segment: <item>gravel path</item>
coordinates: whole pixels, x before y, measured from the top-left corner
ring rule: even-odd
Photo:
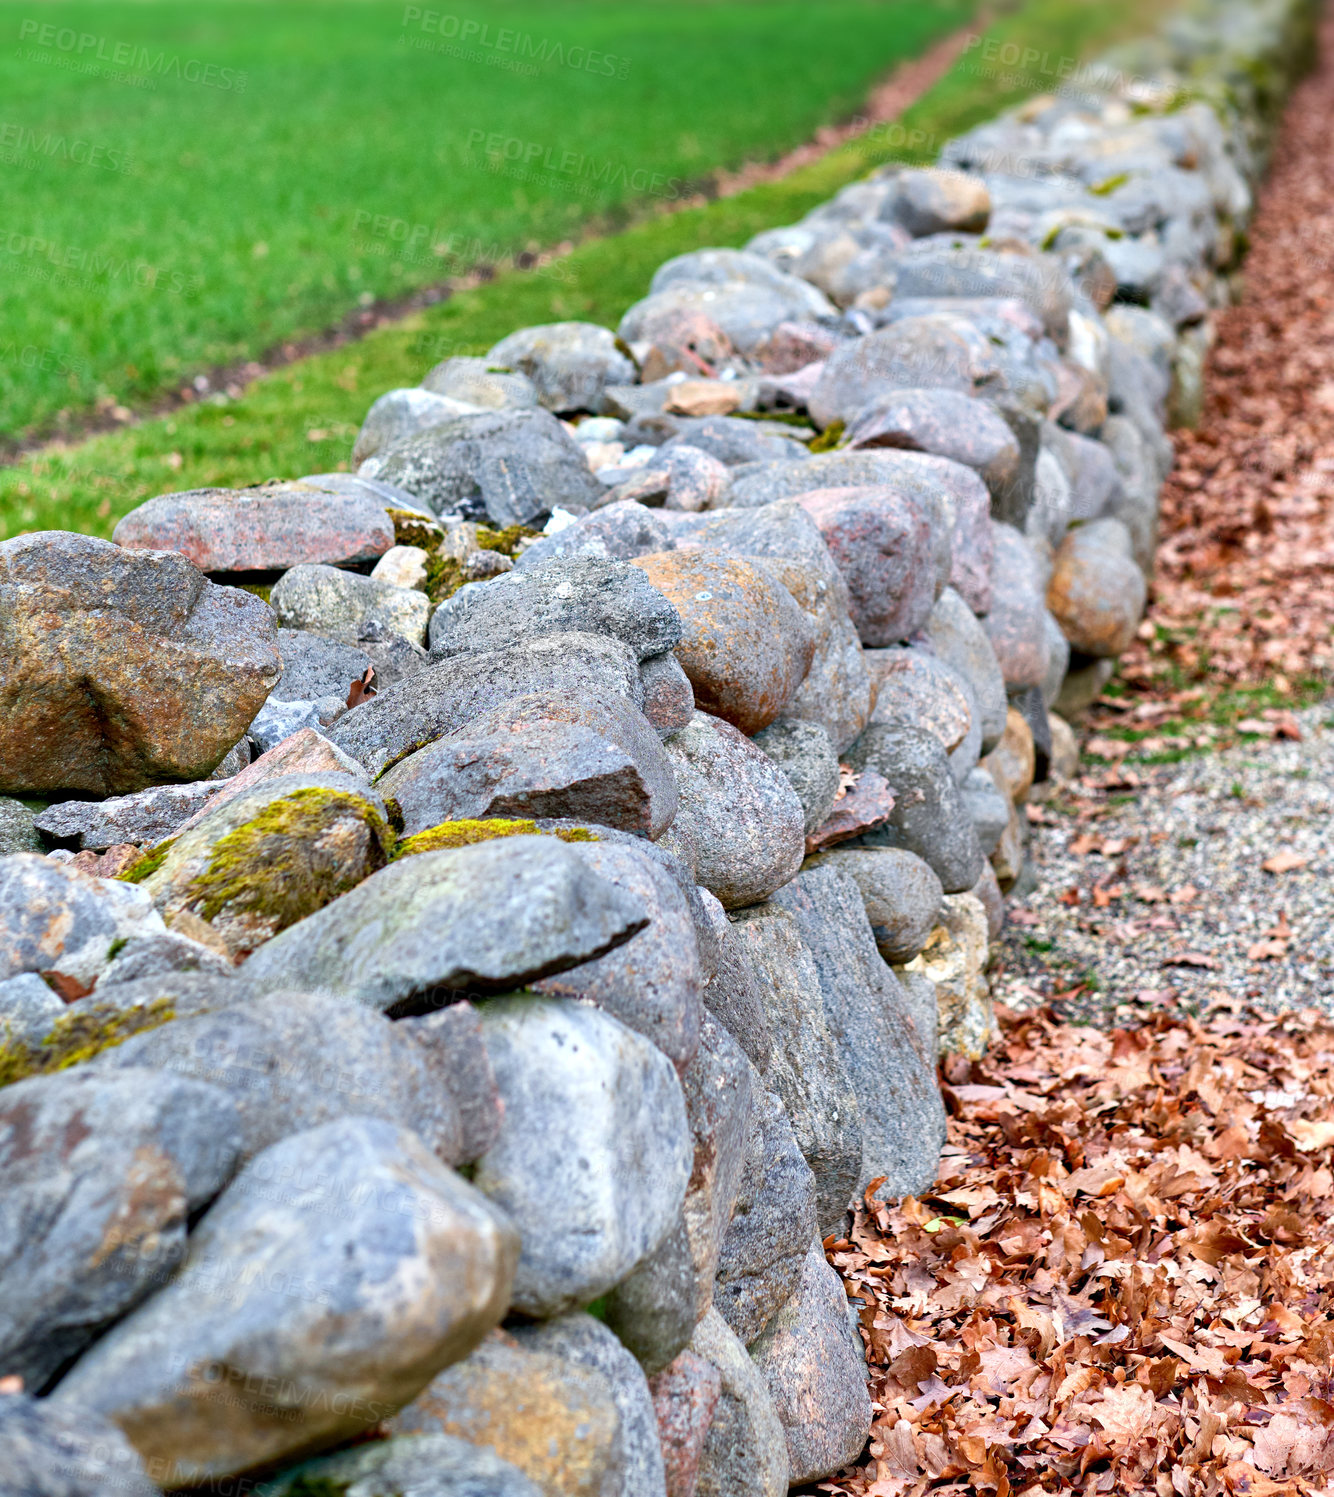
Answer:
[[[1163,539],[1147,628],[1119,668],[1129,697],[1093,710],[1091,731],[1175,721],[1178,735],[1144,749],[1223,737],[1265,722],[1210,726],[1206,711],[1224,689],[1267,690],[1276,706],[1262,715],[1275,722],[1294,684],[1330,679],[1334,650],[1334,255],[1334,18],[1325,19],[1319,66],[1292,96],[1253,225],[1240,302],[1219,316],[1200,429],[1178,435],[1178,462],[1163,495]],[[1132,1022],[1157,1004],[1195,1010],[1219,998],[1245,998],[1272,1012],[1313,1004],[1334,1013],[1334,703],[1334,697],[1295,716],[1303,736],[1245,742],[1158,768],[1133,762],[1090,775],[1031,810],[1033,888],[1013,898],[994,989],[997,1000],[1019,1008],[1054,999],[1060,1012],[1101,1022]],[[1093,746],[1104,753],[1126,748],[1103,739]]]
[[[1295,714],[1303,739],[1240,746],[1157,768],[1132,767],[1090,776],[1029,809],[1044,820],[1033,826],[1032,857],[1038,886],[1012,902],[995,996],[1010,1007],[1026,1007],[1064,993],[1057,1006],[1068,1014],[1105,1022],[1144,1018],[1144,1007],[1173,1002],[1194,1011],[1218,998],[1249,998],[1272,1012],[1315,1004],[1334,1014],[1334,703]]]

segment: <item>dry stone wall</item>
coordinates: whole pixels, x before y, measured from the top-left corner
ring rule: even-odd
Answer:
[[[1010,891],[1024,882],[1025,799],[1076,765],[1072,720],[1104,684],[1143,616],[1171,425],[1196,411],[1211,310],[1227,302],[1274,113],[1310,46],[1311,7],[1298,0],[1212,0],[1096,70],[948,144],[936,169],[885,169],[744,249],[702,248],[664,264],[616,330],[574,323],[518,330],[482,358],[453,358],[371,406],[348,473],[154,498],[121,521],[114,544],[52,532],[0,543],[0,1378],[0,1490],[29,1497],[178,1490],[532,1497],[776,1497],[858,1459],[872,1421],[860,1332],[820,1243],[864,1191],[895,1197],[930,1186],[945,1133],[937,1054],[982,1052],[992,1025],[985,970]]]

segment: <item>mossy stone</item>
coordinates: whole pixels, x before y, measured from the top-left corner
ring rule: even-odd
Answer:
[[[394,860],[423,853],[453,849],[503,837],[522,835],[554,835],[564,842],[588,842],[600,840],[592,831],[582,827],[545,830],[532,820],[500,818],[448,821],[399,841],[392,854]]]
[[[164,998],[154,1003],[126,1009],[84,1001],[74,1005],[56,1021],[50,1032],[40,1041],[32,1043],[10,1038],[0,1042],[0,1088],[32,1076],[56,1072],[87,1061],[103,1051],[117,1046],[135,1034],[159,1027],[175,1017],[175,1009],[170,999]]]

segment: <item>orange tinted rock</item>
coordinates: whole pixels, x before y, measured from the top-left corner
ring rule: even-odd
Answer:
[[[633,561],[677,608],[685,626],[685,635],[675,652],[693,686],[697,707],[728,722],[749,736],[778,718],[797,690],[811,665],[815,644],[812,625],[786,588],[760,563],[716,552],[700,550],[656,553]]]

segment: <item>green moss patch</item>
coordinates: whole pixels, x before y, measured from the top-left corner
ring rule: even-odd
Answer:
[[[441,850],[449,850],[503,837],[522,835],[553,835],[566,842],[587,842],[600,840],[593,832],[585,828],[564,828],[547,831],[539,827],[535,821],[520,819],[493,818],[451,821],[423,831],[401,841],[392,855],[395,859]]]
[[[174,1018],[176,1013],[170,999],[164,998],[145,1006],[121,1010],[91,1001],[79,1002],[56,1020],[52,1031],[40,1042],[28,1043],[6,1036],[0,1040],[0,1088],[31,1076],[53,1073],[89,1060],[103,1051],[117,1046],[135,1034],[156,1028]]]
[[[816,437],[809,442],[808,447],[813,454],[835,450],[843,438],[846,429],[845,424],[842,420],[835,420]]]
[[[137,884],[145,881],[163,865],[176,839],[172,837],[152,848],[137,860],[116,876],[119,880]]]
[[[387,862],[393,835],[386,821],[364,799],[351,793],[311,787],[295,791],[263,808],[255,817],[218,840],[207,867],[185,890],[186,905],[206,921],[222,913],[259,915],[270,923],[275,934],[327,904]],[[319,843],[350,815],[365,822],[373,834],[372,867],[350,865],[335,849],[322,854]]]

